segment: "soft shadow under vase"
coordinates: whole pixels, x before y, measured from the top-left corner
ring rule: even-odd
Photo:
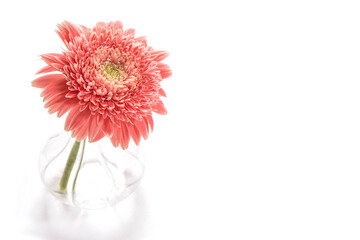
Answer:
[[[144,167],[141,156],[140,147],[131,142],[129,147],[126,151],[119,147],[115,148],[107,137],[94,143],[90,143],[86,140],[76,143],[69,133],[65,132],[49,139],[41,153],[39,166],[41,178],[47,189],[56,197],[66,203],[80,208],[93,209],[111,206],[119,202],[131,194],[137,187],[144,173]],[[69,170],[69,154],[74,151],[74,143],[77,151]],[[64,168],[67,167],[67,172]]]

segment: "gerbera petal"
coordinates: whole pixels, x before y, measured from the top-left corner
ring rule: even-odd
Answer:
[[[154,60],[159,62],[163,60],[170,55],[169,54],[169,53],[165,51],[153,51],[153,53],[152,53],[154,56]]]
[[[48,72],[58,71],[53,67],[48,65],[42,68],[38,71],[35,73],[37,74],[50,73]]]
[[[78,109],[79,112],[74,119],[70,122],[69,127],[69,129],[73,129],[77,128],[85,123],[89,119],[91,115],[89,111],[88,110],[80,111],[81,105],[80,106]]]
[[[47,87],[41,92],[41,96],[44,97],[44,101],[45,101],[49,98],[50,98],[55,95],[56,95],[61,92],[67,92],[68,90],[67,86],[65,84],[59,83],[61,84],[54,84],[50,85]]]
[[[44,88],[52,84],[58,84],[56,83],[63,82],[65,85],[66,80],[65,76],[62,74],[48,74],[43,76],[42,76],[32,81],[32,86],[35,87],[40,88]]]
[[[98,114],[96,117],[96,122],[98,127],[101,128],[102,124],[104,120],[103,114]]]
[[[129,133],[131,137],[134,141],[136,145],[139,145],[141,138],[140,132],[139,131],[136,127],[136,126],[129,123],[125,124],[127,125],[127,129],[129,130]]]
[[[114,147],[118,147],[120,145],[121,139],[121,128],[119,127],[115,129],[114,130],[113,134],[111,138],[112,139],[110,139]]]
[[[147,121],[151,128],[151,131],[153,131],[154,126],[153,119],[151,115],[147,115],[146,118]]]
[[[134,37],[135,35],[135,29],[129,28],[130,29],[126,29],[124,32],[124,35],[131,36],[129,37]]]
[[[103,132],[102,132],[100,129],[92,140],[89,139],[89,142],[94,142],[98,141],[104,137],[105,136]]]
[[[82,28],[79,27],[70,22],[66,21],[65,21],[62,23],[57,25],[57,26],[59,30],[57,31],[56,31],[65,44],[66,45],[76,37],[80,35],[82,32]]]
[[[111,23],[114,27],[116,29],[123,29],[123,23],[120,21],[115,21]]]
[[[111,118],[105,118],[101,126],[101,129],[106,136],[110,138],[112,137],[114,129],[114,123],[109,119]]]
[[[79,127],[72,131],[74,135],[73,137],[77,137],[76,138],[77,141],[81,141],[87,137],[87,133],[89,120],[89,117],[85,119],[84,118],[83,123],[82,121],[80,125],[79,123]]]
[[[66,94],[66,98],[73,98],[77,97],[77,96],[79,92],[77,91],[70,91]]]
[[[87,136],[87,125],[84,125],[79,131],[76,136],[76,140],[80,142],[80,141],[84,140]]]
[[[166,110],[164,105],[162,101],[160,99],[152,108],[153,111],[157,113],[162,115],[166,115],[167,114],[167,110]]]
[[[144,46],[148,46],[147,45],[146,37],[144,36],[139,37],[135,38],[135,41],[141,44],[144,44]]]
[[[100,130],[100,127],[98,127],[97,122],[96,116],[92,115],[89,121],[88,128],[88,133],[89,141],[93,141],[91,140],[95,139],[96,135]]]
[[[61,94],[65,94],[69,91],[66,85],[52,85],[47,87],[42,91],[41,96],[44,96],[43,101],[46,102],[55,97]]]
[[[80,113],[79,109],[80,107],[79,103],[78,105],[77,105],[73,108],[72,108],[67,117],[65,123],[65,131],[69,131],[70,129],[70,125],[73,120],[76,119],[77,115],[81,114]]]
[[[45,54],[41,55],[41,57],[46,59],[52,62],[53,63],[61,63],[65,65],[66,64],[68,64],[68,61],[63,54],[55,53],[47,53],[49,54]]]
[[[52,108],[54,108],[54,112],[58,111],[57,112],[57,117],[61,117],[62,116],[67,112],[74,107],[78,105],[78,101],[73,99],[68,99],[70,100],[64,100],[63,102],[53,106]],[[50,107],[49,110],[50,112]]]
[[[121,129],[120,144],[123,149],[127,149],[129,144],[130,139],[130,135],[125,123],[122,123],[121,125]]]
[[[160,72],[162,78],[164,79],[170,77],[171,77],[172,73],[172,72],[169,66],[166,64],[160,62],[157,66]]]
[[[144,139],[147,139],[148,138],[149,130],[148,126],[147,126],[148,124],[145,118],[144,118],[140,121],[134,121],[134,124],[139,131],[141,135],[142,135]]]
[[[63,69],[64,65],[67,65],[68,63],[68,62],[65,57],[62,54],[50,53],[49,54],[45,54],[41,55],[42,60],[48,64],[50,66],[51,66],[57,70],[59,70],[58,71]]]
[[[165,92],[161,87],[159,90],[159,94],[164,97],[167,97]]]
[[[43,106],[46,108],[50,107],[59,103],[65,102],[63,101],[66,100],[65,97],[66,92],[61,92],[57,94],[52,96],[52,97],[47,100],[46,99],[46,104]]]

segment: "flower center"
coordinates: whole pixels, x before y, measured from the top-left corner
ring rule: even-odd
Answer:
[[[110,62],[107,62],[103,64],[103,69],[107,78],[109,78],[115,82],[120,81],[127,77],[127,75],[122,66],[120,65],[116,65]]]

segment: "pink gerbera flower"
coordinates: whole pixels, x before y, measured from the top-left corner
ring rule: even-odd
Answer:
[[[135,29],[124,30],[121,22],[97,23],[93,29],[75,25],[66,21],[58,25],[57,33],[63,41],[67,49],[62,54],[54,53],[40,55],[47,65],[36,73],[41,74],[55,72],[60,72],[43,75],[32,82],[33,87],[43,88],[41,96],[44,97],[45,107],[51,113],[57,113],[58,118],[69,111],[65,124],[65,130],[71,132],[78,142],[88,137],[89,142],[95,142],[106,136],[110,138],[112,143],[115,147],[120,145],[123,149],[127,148],[131,137],[135,143],[139,144],[141,137],[145,139],[153,128],[152,111],[162,115],[167,113],[160,96],[166,96],[160,85],[162,79],[170,77],[171,73],[169,66],[160,62],[169,55],[163,51],[156,51],[147,45],[145,37],[135,37]]]

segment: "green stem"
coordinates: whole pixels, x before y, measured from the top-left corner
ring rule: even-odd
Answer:
[[[60,190],[64,192],[67,188],[68,182],[77,157],[80,145],[80,142],[76,141],[75,142],[72,148],[67,161],[62,177],[59,184],[60,188]]]
[[[76,173],[72,189],[73,193],[74,192],[77,179],[82,163],[85,150],[85,146],[86,140],[85,138],[83,141],[82,151],[80,161],[79,166]]]

